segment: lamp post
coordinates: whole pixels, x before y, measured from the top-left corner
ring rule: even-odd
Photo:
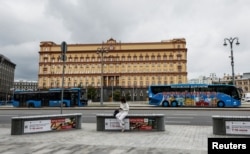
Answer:
[[[14,98],[15,88],[14,87],[12,88],[9,89],[12,91],[12,99],[14,102]]]
[[[61,60],[63,61],[62,76],[62,85],[61,90],[62,88],[61,95],[61,115],[62,113],[63,100],[64,94],[64,81],[65,67],[66,56],[67,46],[66,42],[63,41],[61,44],[61,52],[62,50]]]
[[[132,98],[133,96],[132,100],[134,103],[134,90],[135,82],[133,85],[133,89],[132,93],[133,91]]]
[[[112,94],[111,98],[112,96],[112,103],[113,101],[113,91],[114,81],[113,77],[111,78],[112,84],[111,82],[112,86],[112,91],[111,96]]]
[[[101,56],[101,86],[100,84],[101,88],[100,94],[101,96],[100,101],[100,105],[103,106],[103,54],[108,52],[108,49],[104,47],[99,48],[97,50],[97,54],[100,54]]]
[[[86,81],[86,96],[88,102],[88,83]],[[91,99],[93,98],[89,98]],[[91,101],[92,101],[93,100],[91,100]]]
[[[229,39],[227,38],[224,39],[224,44],[222,45],[227,46],[227,42],[226,44],[227,40],[230,44],[231,54],[230,58],[231,58],[232,73],[232,80],[234,86],[235,84],[235,79],[234,68],[234,64],[233,49],[233,42],[236,41],[236,45],[239,45],[240,44],[238,40],[238,37],[233,37],[235,38],[230,37]]]

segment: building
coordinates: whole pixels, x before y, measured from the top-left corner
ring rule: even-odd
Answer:
[[[242,78],[238,79],[235,80],[236,84],[236,86],[242,89],[243,91],[243,93],[249,93],[250,91],[250,73],[243,73]]]
[[[146,42],[126,43],[118,42],[111,37],[107,42],[92,44],[68,44],[66,54],[67,58],[64,69],[64,88],[77,87],[86,87],[91,86],[99,89],[103,84],[104,93],[104,101],[110,100],[111,93],[116,90],[120,91],[123,96],[128,95],[133,96],[131,100],[147,100],[147,87],[152,84],[162,84],[187,83],[187,51],[185,38],[175,39],[157,42]],[[40,42],[39,61],[38,88],[39,89],[57,88],[62,86],[63,62],[61,59],[61,45],[53,42],[46,41],[44,42]],[[96,98],[99,98],[100,94],[100,89],[98,92]],[[103,76],[103,83],[101,85],[101,76]],[[102,52],[97,52],[100,48]]]
[[[11,94],[12,96],[14,77],[14,73],[16,64],[15,64],[8,59],[8,58],[3,55],[0,54],[0,101],[6,101],[10,100]]]
[[[241,89],[242,89],[243,93],[246,93],[250,92],[250,73],[243,73],[243,75],[239,74],[235,75],[235,86]],[[220,78],[218,82],[214,82],[212,83],[219,84],[217,83],[224,84],[232,84],[232,76],[228,74],[224,74],[223,78]]]
[[[14,89],[16,90],[31,91],[37,91],[37,87],[38,85],[37,81],[26,81],[21,80],[17,81],[14,81]]]
[[[189,80],[188,83],[195,84],[212,84],[216,82],[218,83],[219,79],[216,75],[215,73],[210,73],[209,77],[203,76],[199,76],[198,78],[192,79]]]
[[[215,84],[233,84],[232,80],[232,76],[228,74],[224,73],[223,77],[222,78],[218,78],[220,79],[212,82]],[[234,76],[235,81],[235,85],[238,86],[237,82],[236,81],[240,79],[242,79],[243,76],[240,74],[238,74]]]

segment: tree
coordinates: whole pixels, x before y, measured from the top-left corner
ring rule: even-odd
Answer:
[[[97,94],[96,89],[94,87],[90,86],[88,86],[86,90],[87,90],[87,98],[93,100]]]
[[[130,101],[131,99],[131,97],[129,93],[127,92],[125,95],[127,101]]]
[[[113,97],[114,101],[120,101],[121,96],[121,92],[118,90],[117,90],[113,92],[113,95],[114,99]]]

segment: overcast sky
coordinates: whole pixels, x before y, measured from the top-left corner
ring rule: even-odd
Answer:
[[[250,9],[250,0],[0,0],[0,53],[9,58],[12,62],[16,64],[15,75],[15,80],[31,80],[33,81],[38,79],[38,71],[39,45],[41,41],[52,41],[58,44],[65,40],[68,44],[83,43],[100,43],[107,40],[112,37],[118,41],[124,42],[156,42],[176,38],[185,38],[187,43],[188,55],[187,67],[188,73],[188,79],[196,78],[200,76],[209,76],[210,73],[216,73],[217,77],[223,77],[224,73],[232,75],[232,71],[230,55],[231,55],[229,42],[227,47],[223,46],[224,38],[239,37],[240,46],[236,46],[234,41],[233,50],[235,67],[235,74],[242,74],[250,71]]]

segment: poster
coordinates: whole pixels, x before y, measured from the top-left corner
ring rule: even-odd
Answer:
[[[226,134],[230,134],[245,135],[249,135],[250,133],[250,121],[227,121],[225,122],[226,128]]]
[[[121,128],[119,122],[118,123],[117,119],[111,118],[105,118],[105,130],[121,130]],[[125,124],[125,130],[129,130],[129,119],[125,118],[124,120]]]
[[[76,127],[76,122],[74,117],[70,118],[65,118],[51,119],[51,130],[62,130],[71,129]]]
[[[42,132],[51,131],[51,120],[38,120],[34,121],[24,121],[24,133]]]
[[[130,130],[152,130],[154,127],[154,121],[156,121],[150,118],[130,118],[129,120],[130,126]]]

